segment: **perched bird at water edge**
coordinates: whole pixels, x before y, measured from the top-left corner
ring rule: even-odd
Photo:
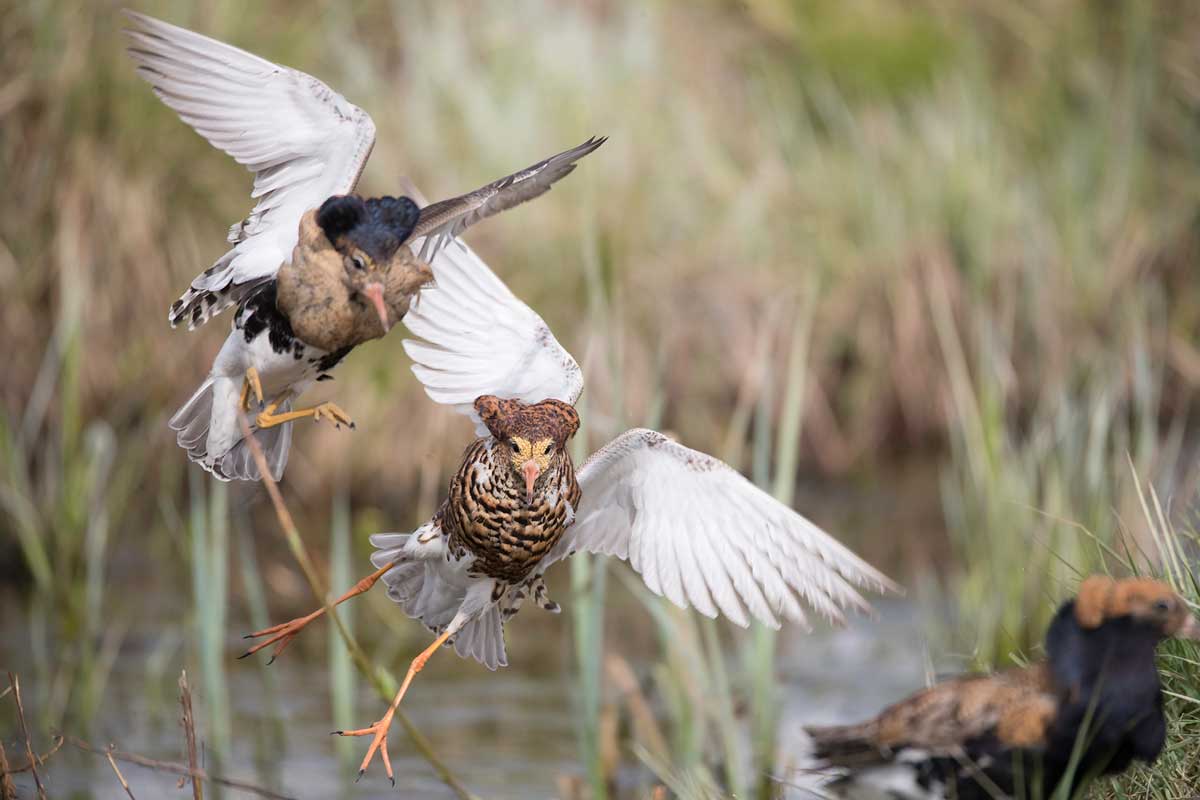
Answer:
[[[1135,760],[1152,763],[1162,750],[1166,734],[1162,691],[1154,657],[1157,645],[1167,638],[1200,640],[1200,623],[1181,596],[1160,581],[1093,576],[1082,583],[1077,598],[1062,605],[1045,635],[1046,660],[990,675],[966,676],[939,683],[888,708],[872,720],[855,725],[809,729],[816,769],[832,776],[821,790],[837,797],[900,800],[1070,797],[1091,777],[1122,772]]]
[[[888,579],[806,519],[753,485],[727,464],[646,429],[628,430],[600,449],[576,471],[567,447],[581,423],[574,407],[584,387],[580,368],[537,314],[515,296],[467,246],[453,242],[430,262],[436,279],[404,320],[417,339],[404,343],[430,398],[473,418],[478,438],[468,446],[439,511],[414,533],[373,535],[375,570],[336,602],[367,591],[381,577],[404,613],[419,620],[438,636],[413,662],[386,715],[370,727],[343,734],[373,737],[361,770],[380,749],[387,774],[392,775],[385,739],[394,713],[414,677],[443,643],[493,669],[507,664],[503,626],[530,598],[545,610],[559,609],[546,595],[543,575],[549,567],[577,552],[601,553],[628,560],[650,589],[684,608],[692,606],[710,618],[721,614],[744,627],[753,618],[776,628],[784,620],[807,624],[806,604],[828,620],[841,621],[846,609],[869,609],[859,589],[882,591],[896,588]],[[277,656],[303,627],[322,614],[325,609],[251,635],[263,639],[247,655],[274,643]]]
[[[315,78],[196,33],[132,12],[125,12],[135,26],[127,31],[130,55],[159,98],[206,139],[253,172],[255,207],[246,219],[230,228],[228,252],[198,277],[170,309],[169,322],[194,328],[227,308],[236,306],[232,329],[207,379],[169,422],[189,457],[222,480],[261,477],[242,439],[238,410],[257,409],[251,430],[267,454],[272,475],[279,479],[289,455],[292,422],[304,418],[351,425],[350,416],[333,402],[295,409],[294,402],[313,382],[323,379],[354,347],[382,336],[406,313],[416,293],[432,278],[427,261],[446,243],[474,223],[542,194],[605,140],[594,139],[464,195],[419,208],[408,197],[362,199],[352,194],[376,140],[371,117]]]

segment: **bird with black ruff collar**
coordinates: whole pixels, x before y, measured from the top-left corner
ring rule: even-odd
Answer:
[[[990,800],[1007,797],[1043,798],[1070,797],[1089,778],[1122,772],[1135,760],[1152,763],[1163,749],[1166,733],[1162,690],[1155,658],[1157,646],[1167,638],[1200,640],[1200,623],[1179,594],[1160,581],[1138,578],[1120,580],[1095,575],[1082,582],[1077,597],[1062,604],[1047,632],[1045,661],[988,675],[969,676],[943,681],[888,708],[872,720],[855,725],[807,728],[813,744],[813,769],[830,777],[821,790],[835,797],[860,798]]]

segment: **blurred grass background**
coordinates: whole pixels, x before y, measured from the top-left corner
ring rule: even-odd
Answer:
[[[1196,484],[1196,387],[1200,380],[1200,295],[1194,288],[1200,239],[1200,7],[1190,2],[715,0],[690,4],[604,0],[575,4],[523,1],[496,8],[446,3],[151,2],[137,8],[319,76],[374,116],[379,140],[359,190],[389,193],[406,174],[432,197],[463,192],[598,133],[612,139],[546,198],[472,230],[471,243],[586,366],[585,453],[633,423],[657,424],[697,448],[722,455],[909,585],[947,591],[957,612],[942,645],[978,668],[1035,650],[1047,618],[1080,573],[1126,556],[1142,568],[1158,567],[1155,518],[1135,475],[1186,530]],[[309,604],[254,486],[217,490],[186,464],[164,422],[204,375],[229,323],[225,317],[192,334],[166,327],[166,306],[221,253],[226,229],[248,211],[249,176],[160,105],[124,56],[116,3],[0,2],[0,182],[9,192],[0,221],[0,332],[7,356],[0,391],[0,569],[5,613],[28,615],[28,640],[0,646],[27,649],[39,669],[37,706],[45,724],[96,719],[110,672],[147,597],[195,626],[149,644],[162,679],[173,681],[176,658],[193,659],[205,696],[217,697],[233,619],[276,620]],[[344,578],[365,568],[365,532],[413,527],[434,509],[470,432],[465,421],[426,401],[394,336],[360,349],[321,390],[357,418],[357,433],[301,425],[283,489],[304,531]],[[693,659],[673,650],[671,625],[697,625],[653,604],[642,637],[662,668],[645,682],[669,730],[642,753],[675,787],[747,792],[772,759],[772,640],[698,625]],[[607,752],[603,605],[625,585],[582,561],[572,572],[576,664],[583,689],[582,790],[601,795],[619,757]],[[364,616],[387,633],[372,652],[399,664],[423,637],[374,596]],[[713,687],[713,736],[677,734],[701,685]],[[349,725],[351,671],[330,640],[338,725]],[[205,717],[216,735],[230,725],[216,710]],[[318,659],[320,637],[294,648]],[[746,742],[728,733],[745,721]]]

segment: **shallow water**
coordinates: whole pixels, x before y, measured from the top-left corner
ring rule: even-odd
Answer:
[[[510,666],[495,673],[441,651],[417,679],[403,706],[456,776],[482,798],[557,798],[559,778],[582,774],[577,756],[576,687],[566,569],[551,573],[551,593],[568,611],[559,617],[528,608],[506,630]],[[242,596],[232,591],[222,658],[218,663],[227,691],[231,729],[228,761],[214,765],[211,745],[203,762],[214,772],[299,798],[454,797],[395,725],[389,742],[398,788],[389,785],[378,757],[359,784],[352,781],[369,740],[333,738],[327,623],[314,624],[273,666],[234,658],[246,645],[237,635],[250,629]],[[192,587],[169,578],[144,586],[146,554],[126,551],[109,561],[107,606],[127,609],[110,627],[127,626],[88,739],[96,746],[115,743],[118,749],[165,761],[186,762],[176,684],[181,666],[187,663],[202,747],[213,728],[193,617]],[[795,780],[787,767],[804,759],[800,725],[850,721],[866,716],[926,681],[925,614],[909,599],[876,603],[880,615],[837,631],[821,628],[811,634],[785,628],[780,640],[777,664],[781,697],[779,776]],[[913,470],[918,491],[902,480],[854,486],[800,485],[796,506],[817,511],[812,518],[828,530],[856,532],[855,550],[900,574],[915,545],[938,550],[937,505],[904,499],[937,497],[928,487],[929,470]],[[40,627],[27,616],[28,597],[0,588],[0,667],[20,672],[30,715],[61,687],[48,690],[28,646]],[[643,678],[658,657],[658,634],[647,610],[612,579],[605,614],[607,654],[623,656]],[[100,800],[127,798],[104,758],[65,748],[47,766],[52,796]],[[363,644],[398,676],[429,638],[420,627],[402,618],[392,634],[364,609],[355,612],[361,635],[392,638]],[[307,593],[286,561],[263,560],[274,622],[307,610]],[[133,765],[121,765],[137,799],[191,795],[171,777]],[[364,726],[379,717],[384,704],[357,674],[353,725]],[[0,701],[0,733],[11,756],[19,750],[10,708]],[[633,756],[624,755],[622,764],[640,770]],[[646,776],[633,774],[634,783],[646,785]],[[68,721],[69,733],[86,733]],[[384,615],[395,610],[382,600]],[[31,780],[17,783],[31,791]]]
[[[496,673],[450,658],[442,670],[428,669],[417,681],[404,707],[444,760],[470,789],[485,798],[556,798],[559,776],[578,775],[573,689],[575,680],[566,651],[557,658],[544,655],[569,646],[568,620],[541,615],[525,621],[521,615],[513,624],[527,623],[517,643],[510,641],[514,665]],[[257,665],[231,660],[241,642],[230,636],[227,677],[233,727],[231,762],[220,766],[220,773],[300,798],[454,797],[413,749],[398,725],[393,728],[390,749],[398,787],[392,790],[377,759],[360,784],[353,783],[354,768],[365,751],[367,739],[351,740],[341,761],[329,732],[332,727],[326,661],[319,652],[291,651],[270,668],[270,687]],[[845,630],[786,631],[780,642],[779,672],[782,695],[780,779],[805,783],[786,766],[803,761],[802,724],[852,721],[873,712],[924,682],[926,651],[918,613],[908,601],[884,603],[876,620],[861,620]],[[100,746],[114,741],[120,749],[163,760],[185,761],[174,688],[175,675],[147,676],[148,653],[136,647],[125,647],[116,662],[91,742]],[[46,769],[53,797],[108,799],[126,798],[105,759],[67,749],[55,756]],[[137,798],[189,795],[172,778],[130,764],[121,767]],[[637,636],[609,638],[610,651],[623,651],[637,668],[647,666],[649,653],[624,652],[644,649]],[[364,724],[377,717],[383,706],[360,680],[355,714]],[[200,675],[190,675],[203,734],[203,689]],[[620,610],[622,627],[645,615],[635,607]],[[9,668],[28,668],[17,653]],[[523,653],[514,645],[541,638]],[[18,785],[32,792],[32,782],[25,777]]]

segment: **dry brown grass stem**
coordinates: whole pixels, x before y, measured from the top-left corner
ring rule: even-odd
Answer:
[[[169,773],[192,779],[199,784],[206,781],[273,800],[296,800],[291,796],[280,794],[246,782],[208,774],[205,770],[182,764],[151,759],[137,754],[120,751],[113,747],[101,748],[72,736],[67,738],[69,744],[82,751],[99,755],[118,761],[129,763],[157,771]]]
[[[238,414],[241,428],[261,475],[289,548],[303,572],[313,594],[321,602],[347,648],[360,674],[369,681],[384,700],[390,702],[393,693],[382,678],[379,669],[375,667],[336,613],[329,601],[328,590],[316,570],[270,470],[260,446],[254,437],[244,414]],[[394,717],[401,723],[413,744],[442,781],[462,800],[479,800],[457,778],[439,758],[428,741],[402,711],[396,709]]]
[[[9,775],[18,774],[32,770],[34,766],[43,764],[60,750],[64,742],[64,737],[60,734],[55,737],[54,742],[50,749],[44,753],[35,756],[34,761],[27,763],[23,766],[14,768],[9,765],[5,755],[0,746],[0,778],[5,778]],[[0,800],[5,796],[0,790]]]
[[[185,734],[189,767],[193,775],[191,779],[192,785],[192,793],[194,800],[203,800],[202,784],[193,777],[198,768],[198,754],[190,688],[187,679],[186,670],[182,670],[178,683],[180,691],[181,717],[181,723]],[[110,761],[112,761],[111,745],[107,754]]]
[[[620,656],[610,655],[605,660],[606,671],[610,681],[620,691],[620,698],[627,703],[633,723],[635,734],[651,754],[660,759],[669,759],[671,751],[649,704],[628,661]]]
[[[24,740],[30,770],[33,775],[39,800],[45,800],[47,796],[43,783],[37,769],[38,760],[32,746],[32,740],[26,722],[24,710],[20,692],[19,678],[13,673],[9,672],[8,677],[18,714],[18,720],[21,734]]]
[[[12,771],[8,762],[6,753],[2,742],[0,742],[0,800],[16,800],[16,793],[15,786],[12,780]]]
[[[131,800],[136,800],[128,783],[121,772],[112,754],[115,745],[110,744],[109,748],[105,755],[111,767],[122,786],[124,790]]]

